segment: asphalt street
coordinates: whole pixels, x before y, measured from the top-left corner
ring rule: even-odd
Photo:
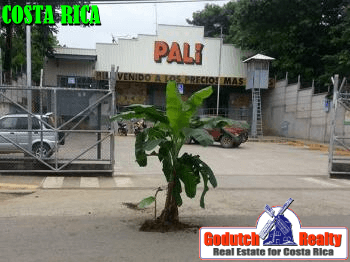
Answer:
[[[149,233],[139,232],[138,228],[143,221],[153,217],[154,208],[149,208],[144,211],[137,211],[126,208],[123,203],[127,202],[136,203],[145,197],[153,194],[158,186],[166,186],[157,158],[150,159],[147,167],[139,168],[135,162],[133,150],[134,136],[116,138],[117,150],[116,177],[78,177],[0,176],[0,224],[0,261],[157,261],[201,261],[198,257],[198,233],[193,231],[166,233]],[[267,203],[271,206],[281,205],[290,197],[295,200],[290,207],[298,216],[303,226],[343,226],[350,227],[350,180],[342,179],[329,179],[327,172],[327,152],[313,151],[303,147],[294,147],[282,144],[249,142],[236,149],[224,149],[216,145],[205,148],[195,145],[185,145],[184,151],[200,155],[212,168],[218,179],[218,188],[210,190],[206,195],[206,209],[199,208],[199,193],[194,200],[184,198],[184,203],[180,210],[181,221],[203,226],[253,227]],[[158,199],[158,211],[164,205],[165,193],[160,193]]]

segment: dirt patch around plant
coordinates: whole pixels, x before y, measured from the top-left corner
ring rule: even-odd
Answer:
[[[158,220],[146,220],[141,226],[139,230],[141,231],[148,232],[162,232],[160,233],[171,232],[182,231],[186,232],[197,233],[199,229],[202,226],[179,222],[168,224],[163,224],[161,220],[157,219]]]

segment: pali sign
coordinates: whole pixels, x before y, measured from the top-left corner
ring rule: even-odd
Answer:
[[[190,52],[190,46],[187,42],[183,44],[183,52],[181,52],[180,45],[176,42],[172,42],[170,49],[168,44],[164,41],[155,41],[154,50],[154,62],[161,63],[163,57],[167,57],[166,61],[169,63],[175,62],[178,64],[193,64],[202,65],[202,52],[204,45],[200,43],[195,43],[195,52],[194,57],[191,57]]]

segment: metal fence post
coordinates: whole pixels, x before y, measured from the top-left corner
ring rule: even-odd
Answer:
[[[39,111],[41,120],[43,120],[43,96],[42,83],[43,73],[43,69],[41,69],[40,80],[39,98]],[[44,123],[40,122],[40,155],[42,158],[43,144],[43,124]]]
[[[116,107],[115,103],[116,97],[115,89],[116,85],[116,78],[115,65],[112,65],[111,67],[110,78],[110,92],[112,93],[111,96],[111,116],[115,115],[116,113]],[[110,126],[111,130],[110,137],[111,135],[110,142],[110,150],[111,164],[114,171],[115,165],[115,124],[113,121]]]
[[[27,89],[27,94],[28,112],[29,112],[28,116],[28,151],[32,152],[32,131],[29,131],[30,130],[32,130],[32,117],[30,113],[32,113],[32,102],[31,77],[31,30],[31,26],[27,24],[26,29],[26,51],[27,59],[26,57],[27,65],[27,85],[28,91]]]
[[[98,104],[97,109],[97,130],[100,131],[101,131],[101,103],[104,101],[102,101]],[[99,142],[97,145],[97,159],[101,159],[101,151],[102,147],[101,142]],[[102,141],[101,140],[101,132],[97,132],[97,141]]]
[[[58,116],[57,103],[58,99],[57,98],[57,90],[58,89],[54,88],[54,121],[54,131],[56,135],[55,144],[55,167],[56,171],[58,168],[58,137],[57,127],[58,125],[57,120]]]
[[[337,105],[338,95],[338,91],[339,75],[335,75],[333,83],[334,87],[333,94],[333,101],[331,121],[331,130],[329,148],[329,155],[328,170],[330,176],[332,172],[333,160],[333,155],[335,135],[335,124]]]

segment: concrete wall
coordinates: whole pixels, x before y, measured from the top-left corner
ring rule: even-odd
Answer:
[[[277,81],[275,88],[265,91],[262,96],[262,108],[264,135],[276,135],[294,138],[305,139],[328,143],[330,136],[331,117],[332,107],[331,102],[327,113],[324,107],[324,100],[327,94],[326,93],[314,94],[312,87],[301,89],[299,83],[292,84],[288,85],[287,80]],[[337,126],[336,130],[336,134],[350,136],[350,126],[343,126],[345,111],[343,108],[339,107],[338,113],[336,117]]]

